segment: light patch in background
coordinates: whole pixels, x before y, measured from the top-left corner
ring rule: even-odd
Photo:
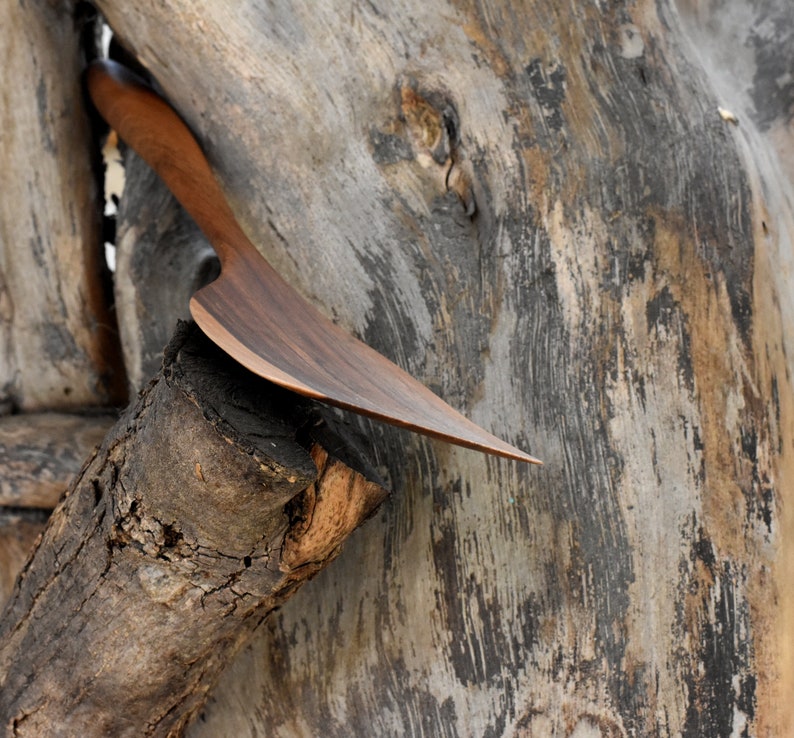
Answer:
[[[103,146],[102,155],[105,166],[105,176],[104,189],[105,193],[104,212],[105,217],[115,217],[118,211],[117,204],[123,192],[125,179],[125,174],[121,154],[118,147],[118,138],[116,132],[111,130]],[[105,258],[109,269],[115,273],[116,259],[116,248],[114,243],[104,242]]]
[[[122,194],[124,188],[125,176],[121,154],[118,147],[118,138],[115,131],[111,130],[102,150],[103,161],[105,166],[104,197],[104,208],[103,213],[105,217],[115,217],[118,211],[117,204]],[[101,52],[102,58],[108,58],[110,45],[113,35],[112,31],[107,24],[103,24],[101,32]],[[104,244],[104,254],[107,265],[111,272],[115,272],[116,266],[116,245],[106,240]]]

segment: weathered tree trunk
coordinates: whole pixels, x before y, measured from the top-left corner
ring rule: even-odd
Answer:
[[[565,5],[529,2],[350,4],[254,4],[243,12],[221,3],[124,4],[103,0],[100,5],[122,40],[149,68],[201,138],[240,216],[271,262],[331,315],[408,368],[485,425],[545,459],[540,473],[372,426],[398,499],[322,580],[284,609],[240,660],[194,735],[259,734],[261,713],[272,730],[304,734],[602,734],[677,735],[782,734],[790,723],[779,690],[792,688],[786,671],[792,618],[783,533],[792,527],[782,497],[790,477],[792,425],[790,374],[791,298],[782,276],[789,261],[790,181],[776,163],[763,163],[766,142],[756,134],[764,101],[714,87],[690,47],[688,22],[672,2]],[[739,115],[739,127],[720,116],[720,105]],[[773,5],[744,10],[760,20]]]
[[[384,491],[310,440],[315,421],[292,398],[245,372],[193,330],[193,336],[177,335],[162,374],[119,421],[54,513],[33,558],[24,569],[0,627],[0,709],[5,735],[121,736],[174,735],[204,702],[206,692],[233,653],[263,618],[338,554],[340,543],[380,504]],[[308,438],[306,450],[295,441],[298,435]]]
[[[327,571],[269,620],[223,678],[188,735],[495,735],[782,736],[794,731],[789,695],[794,687],[794,563],[792,333],[793,146],[792,10],[787,0],[718,2],[665,0],[572,5],[510,0],[403,0],[397,3],[230,3],[214,0],[128,3],[100,0],[98,4],[125,45],[146,65],[201,140],[243,223],[272,264],[331,316],[423,380],[481,424],[546,460],[544,470],[529,469],[362,421],[378,464],[397,494],[388,507]],[[141,302],[128,328],[141,337]],[[124,244],[131,260],[143,225]],[[131,351],[142,368],[148,361],[142,345]]]
[[[45,509],[53,506],[99,437],[98,426],[110,427],[109,420],[85,416],[97,407],[120,402],[126,395],[124,372],[120,358],[100,240],[96,159],[92,154],[92,134],[81,90],[80,75],[84,62],[81,46],[87,4],[35,0],[26,3],[6,2],[0,6],[0,56],[3,60],[0,114],[0,171],[4,172],[0,197],[0,476],[0,609],[23,560],[47,518]]]

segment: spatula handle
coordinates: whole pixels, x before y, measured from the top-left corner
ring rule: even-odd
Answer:
[[[222,265],[238,251],[252,246],[240,227],[196,139],[177,113],[141,79],[125,67],[109,60],[92,62],[87,71],[87,85],[92,101],[108,124],[152,167],[199,226],[217,251]]]

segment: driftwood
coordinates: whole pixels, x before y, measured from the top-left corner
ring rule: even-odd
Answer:
[[[182,330],[173,341],[163,371],[115,426],[56,510],[33,557],[23,571],[0,626],[0,711],[6,735],[174,735],[200,706],[219,671],[262,620],[337,555],[343,540],[372,513],[385,495],[382,488],[328,453],[328,444],[311,440],[318,421],[287,394],[253,377],[215,349],[196,331]]]

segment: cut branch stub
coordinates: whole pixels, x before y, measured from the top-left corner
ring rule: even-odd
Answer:
[[[320,564],[334,557],[350,533],[372,514],[384,499],[384,491],[381,486],[352,469],[341,461],[332,457],[318,444],[313,444],[311,454],[319,473],[317,480],[293,500],[290,506],[291,520],[290,530],[285,539],[281,557],[283,571],[290,572],[308,564]]]
[[[0,720],[8,734],[173,735],[203,704],[208,688],[230,658],[260,622],[337,553],[344,538],[373,511],[386,492],[315,445],[310,452],[296,441],[312,423],[311,407],[242,370],[193,329],[181,329],[167,351],[164,369],[120,420],[55,511],[34,556],[20,576],[0,626]],[[310,486],[313,502],[289,503]],[[324,472],[319,476],[313,458],[320,460]],[[328,516],[323,500],[334,500]],[[297,508],[313,514],[296,515]]]

